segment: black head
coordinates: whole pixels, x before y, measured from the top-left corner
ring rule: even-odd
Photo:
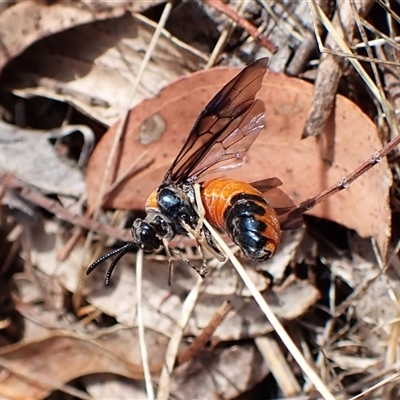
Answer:
[[[155,230],[153,226],[141,219],[136,219],[133,224],[132,228],[132,232],[133,240],[137,245],[138,247],[142,249],[146,252],[152,252],[156,250],[160,247],[162,243]]]
[[[132,231],[133,241],[128,243],[121,247],[101,257],[89,266],[86,272],[87,276],[99,265],[110,258],[115,257],[106,271],[105,283],[108,287],[110,283],[112,273],[120,259],[130,250],[141,248],[146,252],[151,252],[157,249],[161,246],[161,242],[152,226],[141,219],[136,219],[132,227]]]

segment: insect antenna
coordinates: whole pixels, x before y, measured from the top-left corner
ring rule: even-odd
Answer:
[[[86,271],[86,275],[88,275],[96,268],[102,263],[117,254],[117,255],[108,268],[106,273],[105,280],[105,284],[108,286],[110,282],[112,273],[120,259],[131,249],[137,248],[137,245],[133,242],[129,242],[123,246],[101,257],[91,264]]]

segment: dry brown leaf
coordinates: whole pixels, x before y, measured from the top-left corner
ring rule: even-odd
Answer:
[[[216,311],[218,306],[225,300],[229,300],[234,309],[217,329],[214,335],[219,339],[225,341],[245,339],[251,337],[256,337],[273,331],[272,327],[265,317],[265,315],[254,300],[238,296],[237,294],[230,296],[210,296],[206,294],[201,296],[190,321],[187,328],[187,333],[196,336],[200,333],[201,327],[205,326],[208,321]],[[320,297],[319,291],[309,283],[304,281],[294,281],[283,290],[276,289],[265,291],[262,296],[270,306],[276,317],[283,321],[291,321],[306,313],[309,308],[317,302]]]
[[[135,94],[132,98],[132,88],[137,76],[144,54],[153,36],[156,24],[152,21],[140,15],[133,15],[128,13],[121,17],[78,26],[51,36],[29,47],[21,56],[17,58],[6,68],[4,79],[10,89],[20,96],[39,95],[71,103],[91,116],[108,125],[117,121],[129,106],[139,103],[144,98],[155,96],[167,83],[198,68],[203,58],[188,46],[165,32],[160,38]]]
[[[197,336],[210,320],[225,300],[230,301],[234,309],[217,329],[215,335],[222,341],[246,339],[270,332],[272,329],[256,302],[246,294],[247,290],[240,294],[240,278],[229,263],[217,270],[212,270],[205,280],[205,284],[185,333],[189,335]],[[175,263],[172,288],[168,286],[168,263],[147,259],[144,265],[142,287],[146,327],[163,332],[169,336],[178,322],[182,311],[182,302],[197,278],[197,274],[185,264]],[[134,256],[128,253],[120,262],[113,276],[112,287],[105,289],[103,279],[93,278],[89,287],[93,290],[87,296],[91,304],[125,324],[135,325],[135,312],[136,302],[134,288],[135,281]],[[320,297],[318,290],[308,282],[296,281],[289,285],[283,290],[267,290],[262,293],[278,318],[288,321],[303,315]],[[217,282],[224,283],[217,294]],[[208,281],[211,285],[210,293],[208,289]],[[227,277],[224,281],[220,276]],[[243,326],[247,327],[244,331]]]
[[[231,172],[229,176],[248,181],[253,181],[277,175],[284,183],[283,189],[298,203],[317,194],[340,180],[382,147],[376,127],[362,111],[348,99],[338,95],[333,113],[326,127],[322,140],[312,139],[300,140],[313,92],[313,86],[301,80],[269,72],[258,95],[266,103],[266,128],[249,151],[243,167]],[[130,179],[126,179],[107,201],[106,206],[125,209],[138,209],[143,208],[147,195],[157,187],[188,134],[201,109],[223,85],[237,74],[237,68],[222,68],[193,74],[174,83],[164,89],[157,98],[144,101],[131,112],[118,163],[118,180],[145,151],[149,153],[140,167],[153,162]],[[380,249],[385,252],[390,231],[390,211],[388,205],[388,195],[392,177],[386,160],[383,161],[342,192],[310,211],[311,215],[330,219],[355,230],[363,237],[371,236],[377,239]],[[94,205],[104,173],[104,168],[115,131],[115,125],[107,132],[98,145],[90,161],[87,176],[87,185],[89,204]],[[144,146],[143,137],[146,125],[155,120],[161,122],[161,139]]]
[[[0,15],[0,25],[2,29],[0,52],[0,72],[9,60],[19,54],[30,45],[42,38],[78,25],[93,21],[116,17],[124,14],[131,2],[125,1],[119,1],[116,6],[109,3],[92,1],[90,2],[59,2],[55,4],[46,4],[46,2],[32,1],[21,1],[3,11]],[[143,4],[136,11],[143,9]],[[146,2],[146,7],[152,5]]]
[[[115,399],[121,400],[140,399],[147,399],[146,387],[143,381],[136,381],[110,374],[98,374],[79,378],[85,387],[85,389],[90,395],[92,400]]]
[[[198,399],[217,400],[221,399],[221,392],[224,399],[231,399],[250,389],[264,378],[267,374],[268,370],[259,352],[255,349],[254,345],[248,344],[244,344],[240,346],[233,346],[223,349],[214,349],[210,353],[202,352],[193,362],[184,364],[173,371],[171,383],[171,392],[174,396],[174,398],[183,400],[190,399]]]
[[[171,398],[178,399],[221,399],[220,393],[224,393],[224,399],[236,398],[240,394],[257,384],[267,375],[268,370],[259,353],[252,344],[247,343],[239,346],[230,346],[226,348],[204,351],[195,359],[176,368],[172,373],[171,380],[172,394]],[[86,377],[80,380],[88,383],[86,389],[94,399],[141,399],[147,398],[142,382],[132,381],[116,376],[104,375]]]
[[[192,288],[198,275],[185,264],[175,263],[172,287],[168,286],[168,261],[161,262],[146,257],[142,283],[146,312],[145,325],[153,329],[158,329],[170,335],[181,312],[182,300]],[[134,288],[135,284],[135,255],[127,254],[119,263],[118,267],[114,272],[111,287],[105,287],[103,276],[108,263],[101,265],[98,271],[89,277],[87,299],[93,306],[114,317],[121,323],[131,326],[136,324],[136,314],[137,300]],[[253,322],[252,335],[263,334],[270,331],[271,327],[260,314],[259,306],[249,299],[249,293],[230,263],[216,269],[210,267],[204,287],[204,293],[198,302],[199,312],[190,329],[193,334],[198,334],[217,310],[225,299],[240,297],[235,303],[240,311],[244,303],[249,303],[247,310]],[[255,270],[255,263],[248,265],[245,266],[247,272],[259,290],[268,293],[267,299],[277,305],[274,310],[280,318],[292,320],[305,313],[319,298],[319,291],[310,284],[293,284],[277,295],[267,290],[271,282]],[[70,291],[77,286],[76,278],[80,265],[71,260],[79,261],[82,256],[80,248],[75,248],[70,262],[57,265],[55,258],[46,256],[37,257],[37,251],[34,251],[35,261],[39,268],[47,273],[57,277]],[[231,315],[232,320],[219,328],[218,337],[222,340],[229,340],[235,338],[243,338],[242,325],[248,323],[246,315],[238,311]],[[257,264],[257,268],[268,270],[282,269],[287,267],[293,248],[283,243],[275,257],[264,264]],[[293,238],[294,247],[297,243],[297,238]],[[298,230],[296,234],[304,230]],[[238,288],[242,288],[239,294]]]
[[[106,372],[120,375],[133,379],[142,379],[143,376],[136,329],[122,328],[103,334],[95,338],[88,338],[60,333],[55,333],[47,338],[27,343],[11,345],[0,349],[0,366],[7,370],[8,374],[4,375],[0,383],[0,395],[11,399],[34,398],[43,398],[62,386],[74,378],[90,374]],[[146,334],[150,359],[158,366],[154,368],[158,371],[162,362],[168,339],[161,334],[148,330]]]

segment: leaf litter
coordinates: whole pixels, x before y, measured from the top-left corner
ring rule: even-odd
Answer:
[[[396,370],[397,248],[389,244],[392,211],[388,201],[396,202],[396,195],[390,194],[391,174],[385,159],[345,190],[310,211],[306,229],[289,234],[276,257],[263,265],[244,264],[254,282],[306,354],[315,354],[316,368],[334,394],[342,392],[338,382],[348,389],[347,393],[359,393]],[[141,381],[143,371],[137,347],[134,255],[128,255],[122,260],[111,287],[104,288],[101,274],[82,280],[84,269],[90,263],[87,246],[78,241],[66,260],[57,259],[72,228],[46,215],[32,224],[14,215],[2,221],[2,230],[6,233],[3,249],[7,255],[6,265],[14,265],[25,273],[13,276],[18,288],[12,301],[27,329],[21,337],[5,341],[0,351],[0,363],[9,373],[0,386],[0,394],[14,398],[43,398],[58,390],[83,398],[88,395],[69,383],[75,377],[94,398],[114,397],[123,398],[147,396]],[[89,15],[80,12],[78,4],[36,5],[49,20],[25,38],[17,36],[15,45],[5,59],[5,86],[22,96],[43,95],[73,104],[95,120],[112,125],[121,114],[132,78],[122,64],[112,61],[117,46],[128,42],[118,41],[113,48],[106,39],[119,37],[114,31],[124,31],[132,18],[118,13],[129,8],[126,4]],[[277,175],[283,182],[285,191],[299,203],[338,182],[382,147],[377,127],[355,104],[336,94],[334,110],[319,140],[300,140],[312,99],[312,86],[302,80],[269,73],[259,94],[267,107],[267,127],[249,153],[244,166],[228,175],[249,181]],[[269,358],[268,351],[280,345],[270,326],[229,263],[222,265],[210,260],[210,269],[184,333],[179,355],[201,334],[225,300],[230,300],[233,308],[213,334],[205,348],[193,359],[175,367],[170,382],[171,395],[181,398],[234,398],[266,379],[272,372],[284,396],[295,396],[308,391],[301,373],[282,347],[279,357]],[[232,68],[213,69],[183,78],[170,85],[170,81],[199,67],[204,58],[201,53],[183,47],[173,38],[165,35],[162,52],[154,56],[148,81],[142,81],[150,90],[140,90],[136,100],[137,106],[130,113],[119,156],[117,179],[146,152],[133,176],[124,179],[105,200],[105,208],[141,210],[148,194],[158,185],[202,107],[239,70]],[[172,287],[168,287],[167,261],[162,253],[145,258],[143,284],[146,337],[155,383],[163,361],[163,352],[180,316],[181,304],[197,279],[195,273],[177,261]],[[8,150],[10,143],[2,141],[3,170],[14,162],[8,172],[66,205],[62,185],[71,190],[76,182],[70,166],[65,173],[70,181],[60,178],[50,187],[44,171],[60,177],[60,160],[43,133],[27,130],[19,141],[29,143],[24,149]],[[98,193],[115,127],[111,127],[100,141],[90,161],[86,176],[89,207]],[[43,156],[34,180],[18,174],[35,164],[24,156],[34,150],[34,159],[40,160],[45,147],[55,155],[56,164],[47,163]],[[74,8],[78,19],[66,25],[56,17],[57,6]],[[136,44],[146,48],[151,34],[140,19]],[[90,56],[89,47],[110,49],[104,64]],[[179,240],[178,245],[196,263],[199,259],[188,240]],[[131,71],[137,70],[143,55],[126,52]],[[283,66],[286,40],[281,38],[279,52],[271,64]],[[74,42],[76,49],[66,46],[64,55],[58,54],[59,43],[70,43],[73,36],[88,39]],[[9,13],[29,9],[30,2],[22,2],[8,8]],[[289,29],[295,9],[289,7],[282,27]],[[14,319],[3,319],[4,334],[16,324]],[[86,80],[79,59],[95,73]],[[285,382],[284,364],[297,384]],[[100,26],[103,34],[95,44],[92,31]],[[72,61],[63,63],[58,76],[54,74],[57,59]],[[282,18],[281,10],[269,6],[266,11]],[[379,254],[385,255],[387,247],[392,261],[386,264]],[[165,62],[165,55],[174,48],[173,59]],[[76,72],[65,87],[64,82],[70,71]],[[142,100],[158,94],[161,86],[166,86],[155,99]],[[87,375],[95,372],[111,373],[116,375]],[[3,181],[3,191],[8,194],[6,177]],[[250,50],[253,42],[249,41],[242,47]],[[29,212],[37,217],[37,209],[30,207]],[[381,370],[385,358],[387,375]],[[132,384],[119,376],[133,378]],[[356,233],[374,240],[360,239]],[[315,217],[332,220],[330,224]],[[272,273],[274,282],[264,272]],[[16,159],[8,158],[13,150]]]
[[[106,5],[99,2],[75,3],[62,2],[57,4],[47,5],[40,2],[26,2],[18,2],[3,11],[0,16],[0,23],[3,28],[2,41],[2,47],[0,57],[0,70],[14,57],[21,53],[33,43],[45,37],[78,25],[98,20],[121,16],[129,6],[129,2],[119,2],[118,6],[114,7],[109,4]]]
[[[4,72],[13,88],[14,93],[21,96],[43,96],[68,102],[84,112],[91,117],[107,125],[114,123],[121,118],[123,110],[131,104],[137,104],[142,98],[156,96],[160,89],[176,78],[198,68],[203,60],[201,53],[192,51],[180,41],[163,35],[141,80],[141,84],[132,99],[132,86],[136,77],[134,71],[138,70],[143,56],[142,51],[151,39],[155,29],[154,23],[143,16],[128,14],[123,16],[93,23],[75,25],[73,29],[66,30],[35,43],[9,65]]]
[[[61,158],[51,143],[51,139],[55,138],[61,131],[65,134],[71,133],[79,130],[80,126],[65,126],[61,129],[56,129],[53,131],[38,131],[20,128],[10,124],[0,121],[0,167],[3,172],[12,175],[27,185],[35,187],[46,193],[54,193],[59,195],[80,198],[85,192],[84,176],[81,170],[75,166],[69,160]],[[89,135],[93,136],[89,129]]]

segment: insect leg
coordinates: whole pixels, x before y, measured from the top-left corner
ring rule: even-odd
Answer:
[[[225,261],[226,258],[218,247],[213,238],[209,230],[204,226],[203,225],[202,232],[202,233],[205,238],[208,245],[215,253],[215,255],[213,254],[218,260],[222,262]]]
[[[189,259],[185,257],[181,251],[177,249],[171,249],[171,252],[175,255],[176,255],[184,262],[197,272],[202,278],[205,278],[207,272],[203,266],[201,269],[200,269],[191,263]]]
[[[174,268],[173,261],[174,261],[168,244],[169,240],[165,238],[162,241],[167,255],[169,267],[168,278],[168,285],[171,286],[172,277],[173,273],[173,266]]]

